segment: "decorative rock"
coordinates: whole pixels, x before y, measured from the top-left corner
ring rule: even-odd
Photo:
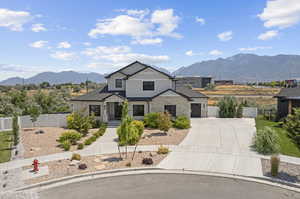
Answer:
[[[145,158],[142,160],[142,164],[147,165],[152,165],[153,163],[153,162],[152,158]]]
[[[81,162],[77,160],[72,160],[69,164],[69,166],[75,166],[79,164]]]
[[[83,170],[87,169],[87,165],[84,163],[80,164],[79,163],[78,169]]]
[[[97,158],[96,159],[95,157],[94,162],[98,163],[102,161],[101,160]]]
[[[101,160],[104,160],[108,158],[107,156],[101,156]]]
[[[103,164],[99,164],[101,165],[96,165],[94,168],[97,170],[101,170],[105,168],[106,166]]]
[[[3,184],[2,186],[4,189],[7,185],[8,184]]]
[[[6,169],[3,173],[4,175],[8,174],[8,171]]]

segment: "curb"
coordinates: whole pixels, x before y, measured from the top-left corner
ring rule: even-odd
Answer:
[[[19,188],[15,189],[15,191],[24,191],[32,189],[45,189],[62,185],[69,184],[77,182],[90,180],[92,179],[107,178],[119,176],[137,175],[146,174],[176,174],[195,175],[217,177],[238,180],[256,183],[267,185],[274,187],[278,187],[284,189],[300,193],[300,185],[295,184],[271,178],[262,178],[246,176],[217,173],[187,170],[171,170],[154,167],[147,168],[143,168],[139,167],[140,168],[121,169],[109,170],[83,174],[65,177],[35,184],[26,186]]]

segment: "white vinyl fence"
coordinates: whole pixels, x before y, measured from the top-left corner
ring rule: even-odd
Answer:
[[[243,107],[243,117],[246,118],[256,118],[258,114],[258,109],[255,107]],[[219,107],[215,106],[208,106],[208,117],[219,117]]]
[[[35,126],[40,127],[65,127],[67,126],[67,122],[66,117],[70,114],[66,114],[64,113],[62,114],[44,114],[40,115],[35,123],[32,122],[30,116],[20,116],[19,119],[19,124],[20,128],[30,128]],[[0,118],[0,131],[3,131],[12,130],[12,118],[10,117],[6,117],[8,118]]]

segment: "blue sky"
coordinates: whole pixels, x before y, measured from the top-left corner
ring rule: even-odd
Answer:
[[[56,71],[71,70],[89,72],[108,73],[135,60],[141,61],[148,64],[164,67],[172,71],[182,66],[186,66],[204,60],[228,57],[238,53],[253,53],[261,55],[292,54],[299,54],[300,32],[299,24],[300,20],[300,0],[253,0],[249,1],[233,0],[188,0],[182,1],[160,0],[128,0],[110,1],[90,0],[86,1],[72,0],[0,0],[0,80],[15,76],[29,77],[43,71]]]

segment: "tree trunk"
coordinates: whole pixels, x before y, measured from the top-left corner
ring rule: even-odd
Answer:
[[[134,152],[132,158],[133,161],[136,151],[137,147],[137,143],[135,146]]]

